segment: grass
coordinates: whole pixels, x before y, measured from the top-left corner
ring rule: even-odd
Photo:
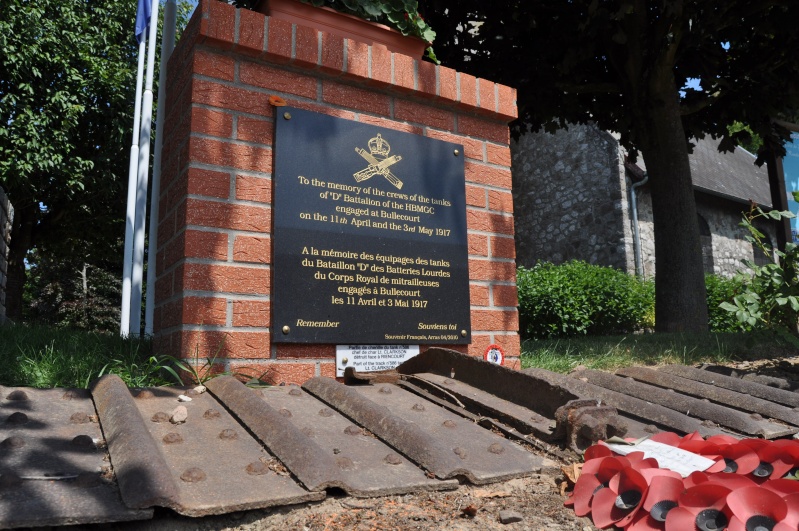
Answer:
[[[594,336],[555,340],[527,340],[522,343],[522,368],[537,367],[560,373],[566,373],[579,366],[600,370],[614,370],[625,366],[638,365],[654,366],[677,363],[690,365],[702,362],[721,364],[736,360],[767,358],[799,355],[798,351],[785,340],[776,335],[761,332],[755,333],[658,334],[652,334],[598,337]]]
[[[95,379],[107,373],[118,374],[130,387],[148,387],[175,383],[164,370],[166,359],[152,355],[150,340],[124,339],[112,334],[101,334],[35,325],[7,325],[0,327],[0,386],[24,386],[44,388],[55,387],[67,387],[86,388]]]
[[[107,373],[117,374],[131,387],[149,387],[174,384],[177,375],[173,368],[183,369],[187,361],[152,354],[152,345],[148,340],[122,339],[113,334],[102,334],[32,325],[0,326],[0,385],[10,386],[86,388],[95,379]],[[706,334],[653,334],[599,337],[595,336],[555,340],[525,341],[522,346],[522,368],[537,367],[565,374],[578,366],[601,370],[612,370],[631,365],[660,365],[672,363],[693,364],[700,362],[725,363],[734,360],[764,359],[799,355],[799,351],[779,336],[762,333],[710,333]],[[190,371],[200,382],[210,376],[203,373],[204,367]],[[207,365],[213,366],[214,359],[209,359]]]

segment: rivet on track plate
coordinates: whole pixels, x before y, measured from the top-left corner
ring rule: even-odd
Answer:
[[[85,449],[94,449],[95,445],[93,440],[91,436],[87,435],[79,435],[74,437],[71,442],[75,446]]]
[[[165,435],[162,440],[166,444],[179,444],[183,442],[183,437],[179,434],[174,432],[170,432]]]
[[[0,444],[3,448],[12,449],[20,448],[26,445],[26,441],[21,437],[17,436],[13,436],[7,438]]]
[[[188,469],[182,473],[180,477],[184,482],[191,483],[204,481],[207,477],[204,471],[198,468],[194,467]]]
[[[398,465],[402,463],[402,459],[396,454],[392,453],[387,455],[384,459],[385,462],[392,465]]]
[[[70,422],[74,424],[82,424],[89,423],[90,421],[89,415],[83,412],[77,412],[72,414],[70,418]]]
[[[204,420],[205,419],[212,419],[219,418],[220,414],[218,410],[212,409],[207,409],[203,415]]]
[[[299,388],[295,387],[294,387],[289,391],[289,395],[294,396],[302,396],[302,392]]]
[[[89,398],[85,390],[73,389],[68,389],[62,396],[62,400],[70,400],[84,398]]]
[[[498,443],[493,443],[488,447],[488,451],[491,453],[499,455],[500,454],[504,453],[505,449],[505,448],[502,444]]]
[[[338,467],[343,470],[351,470],[355,467],[354,463],[350,458],[342,456],[337,458],[335,460]]]
[[[16,401],[25,401],[29,400],[28,396],[24,391],[20,390],[16,390],[8,394],[6,397],[7,400]]]
[[[238,435],[236,431],[232,429],[226,429],[222,431],[221,431],[219,435],[219,438],[225,440],[234,440],[238,439]]]
[[[28,422],[28,417],[25,413],[19,412],[15,412],[8,417],[6,421],[7,424],[18,425],[24,424]]]
[[[256,461],[247,465],[245,469],[246,473],[250,475],[261,475],[268,474],[269,470],[268,466],[264,463],[260,461]]]
[[[285,408],[281,408],[279,411],[280,414],[284,417],[288,418],[292,417],[292,415],[291,411]]]
[[[419,403],[417,403],[412,406],[412,410],[417,411],[425,411],[425,406]]]

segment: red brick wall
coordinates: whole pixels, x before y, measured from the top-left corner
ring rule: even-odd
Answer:
[[[269,96],[280,96],[292,106],[465,145],[469,260],[473,344],[455,348],[479,356],[492,342],[504,347],[509,365],[518,367],[519,346],[508,122],[517,116],[514,89],[389,51],[381,45],[372,46],[271,18],[215,0],[201,0],[169,63],[157,264],[155,331],[158,350],[184,358],[215,356],[224,368],[275,382],[301,382],[316,375],[334,376],[335,345],[271,345],[270,340],[271,225],[274,117],[276,110],[269,102]]]

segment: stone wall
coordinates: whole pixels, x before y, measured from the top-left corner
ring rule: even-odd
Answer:
[[[267,378],[270,383],[301,382],[318,375],[335,376],[335,345],[275,344],[271,339],[273,144],[276,111],[268,97],[279,96],[291,106],[464,145],[472,343],[457,349],[480,356],[491,343],[504,347],[507,365],[518,366],[519,345],[508,123],[517,116],[515,89],[386,50],[384,46],[366,44],[272,18],[214,0],[201,0],[169,63],[158,248],[154,331],[158,350],[185,358],[215,356],[228,370]]]
[[[520,265],[531,266],[539,261],[549,261],[557,264],[574,259],[611,266],[633,272],[632,237],[622,156],[617,142],[611,135],[592,126],[577,125],[554,133],[527,133],[512,143],[513,194],[515,209],[517,260]]]
[[[5,321],[6,311],[5,300],[6,302],[7,263],[13,217],[13,208],[2,188],[0,188],[0,325]]]
[[[635,263],[630,188],[623,164],[623,153],[614,137],[591,126],[572,126],[554,133],[527,133],[512,143],[513,174],[518,264],[530,267],[540,260],[560,263],[573,259],[583,260],[593,264],[610,266],[635,274]],[[745,268],[741,260],[754,258],[753,246],[745,239],[747,232],[738,225],[749,204],[723,199],[704,192],[696,192],[697,211],[707,224],[709,235],[702,240],[713,257],[706,259],[709,272],[728,277]],[[649,279],[655,275],[655,251],[651,197],[647,184],[636,189],[643,275]],[[772,243],[776,244],[776,227],[764,223],[760,228]]]

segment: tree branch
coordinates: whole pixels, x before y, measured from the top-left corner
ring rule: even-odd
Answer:
[[[623,92],[617,83],[588,83],[584,84],[564,83],[556,83],[554,87],[568,93],[577,94],[619,94]]]
[[[681,116],[689,115],[697,112],[707,107],[717,101],[721,96],[721,92],[716,92],[711,95],[691,103],[684,103],[680,105],[680,112]]]

